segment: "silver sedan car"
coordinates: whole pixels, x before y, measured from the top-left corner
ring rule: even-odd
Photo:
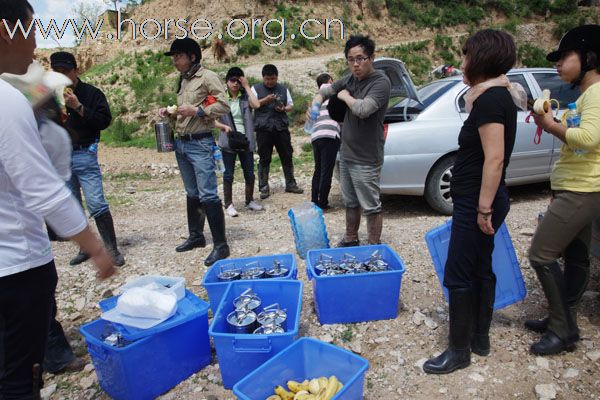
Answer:
[[[384,162],[381,179],[381,192],[386,194],[418,195],[424,197],[432,208],[443,214],[452,214],[452,200],[450,196],[450,180],[458,146],[458,135],[463,124],[468,115],[465,110],[463,98],[468,88],[462,81],[462,76],[456,76],[431,82],[416,89],[403,63],[396,59],[382,58],[375,60],[375,67],[385,72],[392,83],[392,94],[385,122],[386,141]],[[554,163],[559,157],[561,141],[544,132],[539,144],[534,143],[536,127],[534,123],[524,122],[530,111],[518,111],[515,145],[506,176],[507,185],[517,185],[548,180]],[[580,91],[561,81],[555,69],[547,68],[512,69],[507,75],[511,81],[520,83],[525,89],[530,100],[540,97],[543,89],[549,89],[552,97],[560,103],[559,113],[564,112],[568,103],[576,101]]]

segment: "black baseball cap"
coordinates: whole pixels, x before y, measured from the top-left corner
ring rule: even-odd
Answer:
[[[553,62],[557,62],[565,52],[581,50],[585,51],[589,50],[594,51],[600,56],[600,25],[583,25],[572,29],[563,36],[559,43],[558,49],[550,53],[546,57],[547,60]]]
[[[201,55],[201,50],[199,44],[194,40],[190,38],[183,38],[181,39],[177,39],[173,41],[170,47],[169,51],[164,53],[165,56],[172,56],[178,53],[194,54]]]
[[[64,68],[70,70],[77,69],[77,63],[75,58],[73,54],[64,51],[54,52],[56,53],[51,54],[50,59],[51,68],[53,69],[60,68]]]

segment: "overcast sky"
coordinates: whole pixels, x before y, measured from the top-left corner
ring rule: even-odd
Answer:
[[[72,0],[29,0],[34,9],[36,18],[37,18],[46,26],[52,17],[56,21],[59,28],[61,27],[65,19],[72,18],[74,17],[73,8],[76,2]],[[38,32],[36,39],[38,47],[57,47],[57,43],[49,38],[44,40]],[[65,47],[73,46],[74,40],[74,35],[70,27],[64,37],[60,40],[60,44]],[[98,4],[104,9],[109,7],[101,0],[81,0],[87,3],[94,3]]]

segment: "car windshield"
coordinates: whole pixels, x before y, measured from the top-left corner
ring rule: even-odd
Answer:
[[[426,108],[430,105],[449,89],[460,82],[460,80],[439,80],[427,84],[420,87],[417,91],[422,104],[413,99],[400,97],[390,99],[389,108],[398,109],[402,109],[407,106],[409,110],[419,112]]]

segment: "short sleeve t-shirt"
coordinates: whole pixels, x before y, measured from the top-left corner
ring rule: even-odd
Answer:
[[[482,94],[475,100],[472,111],[462,127],[458,139],[459,147],[453,171],[451,183],[451,195],[463,195],[479,193],[481,187],[483,167],[485,157],[478,128],[489,123],[499,123],[504,125],[504,163],[500,185],[504,184],[505,174],[515,142],[517,109],[506,87],[492,87]]]

